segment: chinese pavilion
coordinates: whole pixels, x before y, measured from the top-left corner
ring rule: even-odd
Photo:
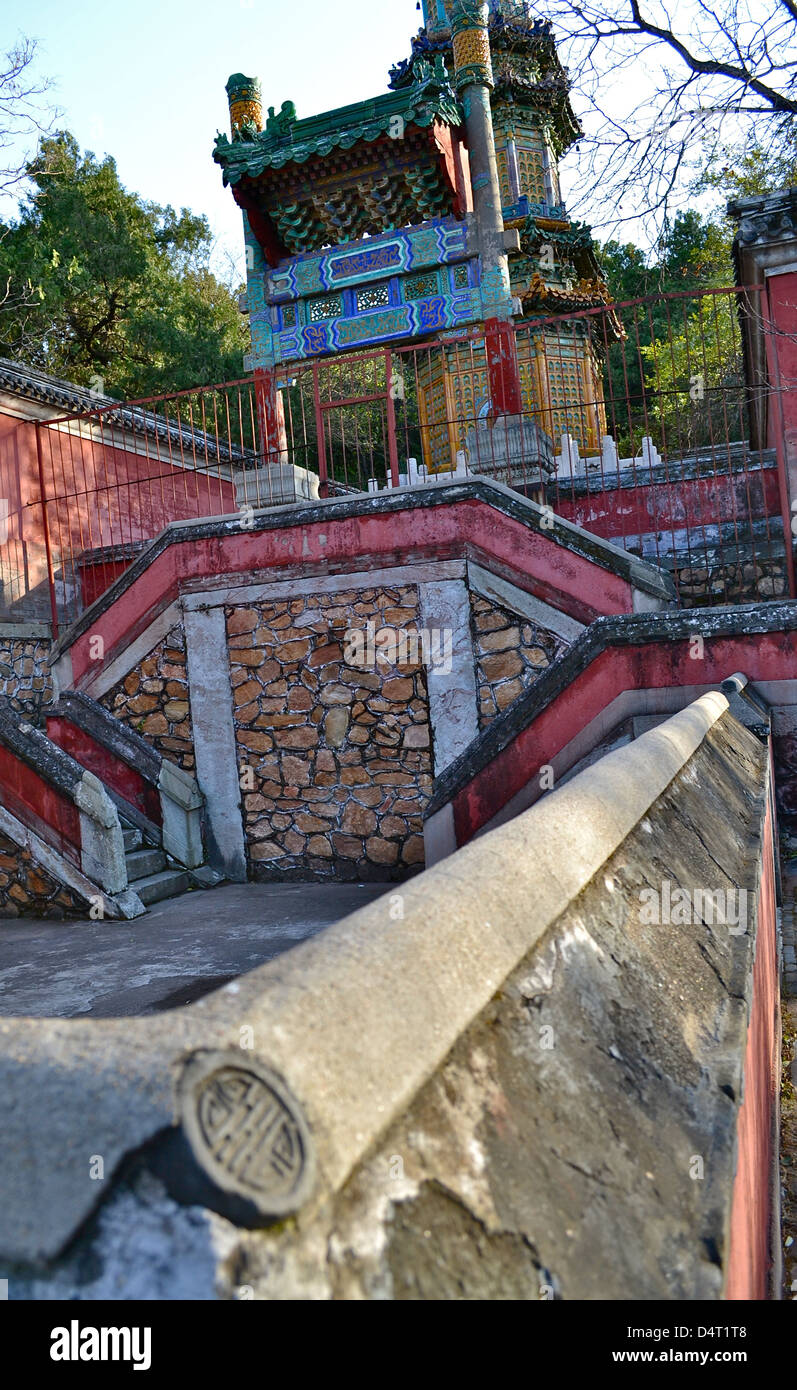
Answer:
[[[232,137],[218,135],[213,155],[244,214],[251,344],[249,363],[260,381],[269,438],[279,438],[284,364],[356,348],[432,339],[440,347],[428,355],[418,390],[428,470],[452,469],[466,423],[481,417],[528,416],[554,438],[568,431],[583,452],[599,449],[604,426],[600,364],[601,344],[583,319],[567,321],[567,313],[602,305],[607,299],[588,228],[569,220],[561,197],[558,162],[580,134],[549,22],[531,19],[525,0],[423,0],[424,26],[412,41],[411,55],[391,70],[388,92],[366,101],[300,120],[290,100],[263,116],[258,80],[236,74],[227,81]],[[454,338],[474,326],[484,329],[466,360],[453,347]],[[531,330],[518,336],[513,326],[526,318]]]

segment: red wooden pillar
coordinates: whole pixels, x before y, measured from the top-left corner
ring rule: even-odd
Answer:
[[[278,463],[285,460],[287,449],[287,440],[282,395],[276,384],[276,375],[273,369],[255,369],[255,390],[258,424],[260,435],[260,454],[264,464]]]
[[[749,437],[753,449],[774,448],[777,454],[781,506],[786,540],[786,557],[789,595],[795,597],[794,541],[797,494],[797,279],[797,188],[784,188],[765,195],[739,199],[728,203],[728,214],[739,223],[734,245],[737,285],[741,288],[740,302],[748,396]]]
[[[522,411],[521,387],[517,354],[515,329],[512,321],[493,318],[485,321],[486,347],[490,392],[493,415],[519,415]]]
[[[767,420],[767,445],[777,451],[780,496],[786,542],[786,559],[789,595],[795,598],[794,542],[797,535],[797,271],[785,271],[767,276],[766,295],[761,301],[766,305],[766,354],[771,397]]]

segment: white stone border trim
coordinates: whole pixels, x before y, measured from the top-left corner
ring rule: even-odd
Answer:
[[[184,621],[197,783],[206,803],[208,854],[209,864],[233,881],[246,881],[247,873],[239,775],[225,615],[221,606],[208,609],[184,612]]]
[[[471,589],[485,599],[497,603],[529,621],[549,630],[562,639],[572,642],[584,632],[585,625],[530,594],[472,561],[468,561],[468,576]]]
[[[170,629],[182,621],[181,605],[175,600],[155,618],[148,626],[123,652],[108,663],[97,660],[97,673],[84,675],[78,687],[71,680],[69,685],[59,684],[59,689],[78,688],[98,700],[116,684],[127,676],[167,635]],[[63,656],[69,656],[68,650]]]

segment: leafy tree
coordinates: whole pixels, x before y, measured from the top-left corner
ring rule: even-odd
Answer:
[[[28,160],[19,151],[26,141],[37,138],[48,130],[53,118],[52,110],[44,105],[44,98],[51,84],[47,79],[37,78],[33,70],[36,52],[36,42],[22,36],[0,59],[0,195],[8,196],[26,176]],[[23,302],[26,292],[12,285],[8,276],[3,276],[0,265],[0,310]],[[0,223],[0,241],[6,231]]]
[[[219,282],[207,266],[212,241],[206,218],[149,202],[122,187],[113,158],[97,159],[90,151],[82,154],[72,134],[64,131],[42,139],[36,157],[27,167],[30,190],[0,242],[0,277],[17,290],[6,312],[0,315],[0,353],[90,386],[100,378],[107,393],[127,397],[159,393],[241,376],[246,330],[230,288]]]
[[[738,330],[726,296],[701,296],[701,292],[733,283],[730,224],[690,211],[681,211],[665,227],[654,251],[648,255],[633,244],[607,243],[601,248],[601,262],[625,337],[609,348],[605,393],[609,428],[625,455],[639,451],[641,435],[652,434],[658,444],[674,450],[695,447],[700,420],[706,415],[699,380],[728,383],[738,370]]]

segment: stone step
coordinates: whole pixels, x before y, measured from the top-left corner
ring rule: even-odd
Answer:
[[[138,849],[142,846],[143,839],[141,831],[129,825],[127,828],[123,828],[123,837],[124,847],[126,855],[131,852]]]
[[[126,860],[128,879],[129,884],[157,874],[166,868],[167,862],[165,854],[160,850],[153,848],[142,848],[126,854]]]
[[[188,870],[169,869],[135,881],[135,886],[134,890],[142,902],[147,906],[153,903],[176,895],[186,891],[191,885],[191,876]]]

